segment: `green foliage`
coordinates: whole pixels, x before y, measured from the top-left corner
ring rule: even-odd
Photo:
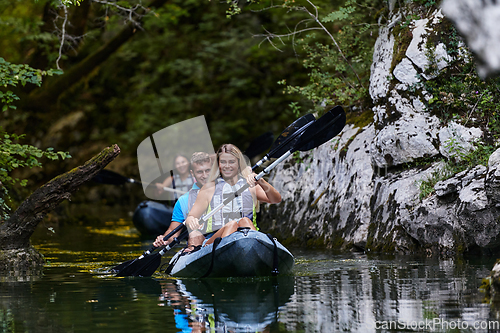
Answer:
[[[285,34],[269,33],[266,39],[273,43],[276,38],[281,42],[286,39],[292,39],[292,43],[298,59],[305,69],[309,79],[307,84],[293,84],[287,77],[277,82],[285,86],[284,93],[302,96],[311,107],[303,112],[323,111],[325,105],[353,105],[361,106],[368,98],[367,88],[369,84],[370,68],[372,60],[373,46],[378,33],[377,19],[385,9],[385,3],[381,1],[359,1],[351,0],[337,1],[333,3],[320,0],[314,2],[301,0],[297,1],[285,0],[279,3],[274,2],[270,4],[261,1],[257,6],[259,13],[268,10],[279,9],[295,15],[288,18],[287,25],[296,27],[291,32],[288,27]],[[290,106],[295,114],[297,110],[294,106]],[[233,8],[237,1],[232,3]]]
[[[325,23],[330,22],[341,21],[345,20],[350,19],[351,15],[356,12],[356,7],[352,4],[356,3],[352,1],[347,1],[344,7],[340,7],[338,11],[334,11],[326,15],[321,21]]]
[[[278,25],[283,24],[280,16],[267,16],[261,19],[250,13],[243,13],[229,20],[225,16],[225,8],[213,2],[187,1],[176,0],[158,11],[156,15],[145,18],[144,23],[147,33],[123,46],[110,60],[113,66],[102,66],[97,77],[91,80],[86,91],[100,101],[86,106],[96,123],[108,125],[98,133],[103,140],[117,140],[124,151],[133,151],[146,136],[175,123],[196,116],[205,115],[215,147],[227,141],[243,148],[254,138],[266,130],[280,131],[294,119],[291,112],[286,112],[286,107],[290,102],[299,100],[296,95],[283,95],[276,81],[286,73],[294,73],[291,83],[306,82],[307,76],[300,72],[300,66],[293,57],[292,47],[285,47],[281,53],[268,44],[259,45],[260,40],[251,36],[260,31],[263,21]],[[63,102],[78,108],[78,102],[71,96]],[[294,110],[300,110],[305,104],[301,101],[295,104]]]
[[[445,164],[443,168],[438,168],[432,172],[430,176],[427,177],[427,179],[418,181],[419,191],[420,189],[419,199],[421,200],[431,195],[434,191],[434,187],[438,182],[449,178],[452,174],[448,167],[448,164]]]
[[[27,167],[29,168],[42,166],[40,159],[44,157],[52,160],[63,159],[71,157],[67,152],[54,152],[52,147],[44,151],[31,145],[22,145],[18,142],[25,136],[8,133],[0,126],[0,191],[2,192],[0,196],[0,220],[8,218],[8,212],[10,208],[8,204],[9,197],[8,188],[17,184],[25,186],[28,180],[16,178],[11,175],[14,170]],[[0,86],[5,88],[18,86],[19,84],[23,86],[29,83],[41,86],[42,76],[57,74],[61,72],[55,70],[43,71],[34,69],[25,64],[11,64],[0,57]],[[3,105],[2,109],[3,113],[9,109],[17,109],[12,103],[20,99],[11,89],[4,92],[0,91],[0,100]]]
[[[413,0],[413,2],[420,4],[426,7],[435,7],[437,6],[439,1],[433,0]]]
[[[5,88],[10,86],[15,87],[20,84],[24,86],[28,83],[34,84],[40,87],[42,80],[42,76],[51,76],[55,74],[62,74],[62,71],[56,70],[51,70],[45,71],[34,69],[25,64],[13,64],[0,57],[0,86]],[[15,109],[16,107],[12,103],[20,98],[15,93],[10,90],[4,92],[0,91],[0,101],[3,105],[1,111],[5,111],[9,108]]]
[[[442,32],[438,33],[435,38],[444,42],[451,60],[448,66],[439,72],[435,79],[423,80],[412,89],[416,88],[426,92],[424,100],[428,109],[439,117],[443,123],[453,120],[464,125],[479,127],[488,135],[490,143],[500,138],[500,115],[498,111],[498,102],[500,98],[500,77],[483,80],[477,74],[474,59],[461,41],[461,39],[453,26],[445,24]],[[431,41],[427,55],[431,61],[427,72],[437,74],[436,63],[442,59],[435,59],[435,54],[429,50],[435,49]]]
[[[24,135],[7,134],[0,126],[0,190],[2,193],[0,196],[0,221],[8,218],[10,209],[9,204],[9,199],[8,188],[18,184],[22,186],[26,186],[28,180],[16,178],[11,175],[13,171],[20,168],[30,168],[43,166],[39,159],[46,158],[53,160],[71,158],[69,153],[60,151],[55,152],[53,148],[49,148],[42,150],[34,146],[25,144],[23,145],[18,142],[22,139],[24,139]]]
[[[368,97],[366,88],[369,84],[369,71],[372,60],[373,47],[379,26],[374,22],[380,9],[375,9],[377,4],[372,1],[361,1],[347,0],[337,10],[324,8],[318,0],[319,8],[309,8],[309,16],[317,9],[319,10],[319,18],[316,24],[321,32],[305,34],[306,28],[303,33],[298,27],[295,39],[296,50],[302,50],[302,63],[308,72],[309,83],[305,85],[287,85],[285,91],[288,93],[301,95],[312,103],[314,111],[322,110],[324,105],[356,105],[361,106]],[[304,11],[305,5],[298,2],[285,2],[284,8]]]
[[[462,147],[456,138],[452,137],[446,142],[445,146],[451,154],[450,159],[444,162],[443,166],[432,172],[430,176],[427,179],[418,181],[420,192],[419,198],[422,199],[428,196],[434,192],[434,187],[438,182],[449,178],[456,174],[479,165],[487,166],[489,157],[497,148],[497,147],[489,145],[485,145],[479,142],[474,144],[474,149],[468,151]]]

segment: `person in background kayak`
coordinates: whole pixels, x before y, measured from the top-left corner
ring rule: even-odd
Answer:
[[[177,155],[174,159],[174,172],[173,176],[168,177],[161,183],[156,183],[158,194],[162,193],[164,187],[170,187],[186,193],[190,190],[195,182],[190,171],[191,171],[191,166],[188,158],[183,155]],[[179,195],[175,194],[175,199],[177,199]]]
[[[199,245],[200,235],[205,235],[206,240],[203,245],[211,244],[218,237],[226,237],[241,228],[249,228],[257,231],[256,216],[256,210],[260,202],[273,203],[278,203],[282,200],[280,193],[264,179],[255,180],[256,175],[247,164],[242,153],[234,144],[224,144],[218,149],[215,162],[212,167],[207,184],[203,186],[199,192],[195,203],[190,211],[185,223],[190,233],[190,244]],[[199,219],[206,210],[208,214],[211,209],[219,205],[228,196],[235,192],[247,183],[251,186],[216,213],[203,225],[199,225]]]
[[[183,223],[188,215],[188,213],[195,202],[199,189],[207,183],[212,166],[210,155],[203,152],[195,152],[192,156],[190,164],[191,168],[190,172],[196,181],[192,186],[188,193],[186,193],[179,198],[176,203],[173,210],[172,219],[168,229],[163,235],[159,235],[153,244],[157,247],[167,245],[176,237],[181,233],[179,232],[166,241],[163,240],[164,237],[178,226]],[[193,237],[192,241],[197,243],[201,242],[205,239],[202,235],[201,238],[197,240]]]

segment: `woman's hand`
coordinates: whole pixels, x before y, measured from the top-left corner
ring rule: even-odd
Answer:
[[[257,181],[255,180],[256,174],[252,172],[246,179],[251,188],[256,187],[256,191],[257,199],[261,202],[273,203],[277,203],[281,202],[281,196],[277,190],[265,180],[261,178]]]
[[[260,178],[259,181],[256,181],[255,178],[257,175],[257,174],[253,172],[249,175],[248,175],[246,179],[248,184],[249,184],[251,188],[255,187],[258,183],[259,185]]]
[[[185,224],[190,232],[194,230],[197,230],[201,228],[201,226],[199,223],[199,219],[198,219],[193,216],[190,215],[186,218],[185,223]]]

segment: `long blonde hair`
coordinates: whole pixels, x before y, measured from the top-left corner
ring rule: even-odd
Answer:
[[[210,182],[215,182],[216,179],[220,177],[219,158],[222,153],[228,153],[232,155],[238,159],[239,165],[238,175],[245,178],[252,173],[251,167],[247,164],[247,159],[242,153],[235,145],[231,144],[223,144],[218,148],[216,155],[216,159],[213,164],[210,172],[209,177],[207,184]],[[257,213],[260,209],[260,202],[258,201],[254,190],[251,190],[252,199]]]
[[[232,155],[238,159],[239,165],[238,175],[239,175],[245,178],[250,174],[251,174],[251,170],[248,165],[246,161],[245,157],[239,149],[235,145],[231,144],[223,144],[217,151],[216,155],[216,159],[214,163],[210,172],[208,182],[212,182],[216,180],[220,176],[219,163],[219,159],[220,155],[224,153],[228,153]]]

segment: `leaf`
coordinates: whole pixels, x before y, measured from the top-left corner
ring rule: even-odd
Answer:
[[[325,23],[337,21],[341,21],[349,18],[351,13],[352,14],[355,10],[355,6],[350,6],[348,7],[342,7],[337,11],[331,13],[324,17],[324,18],[320,20]]]

